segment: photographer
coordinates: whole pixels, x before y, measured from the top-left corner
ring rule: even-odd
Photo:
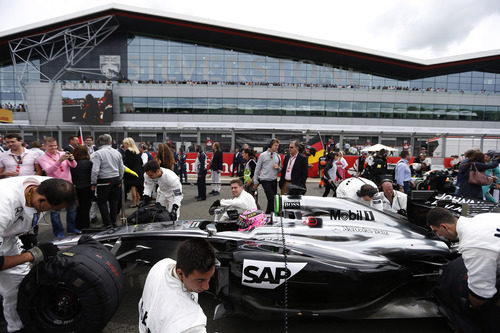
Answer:
[[[49,137],[44,140],[44,144],[46,149],[46,153],[38,158],[38,162],[43,170],[45,171],[46,175],[50,177],[63,179],[71,183],[72,183],[71,168],[75,168],[77,165],[73,155],[69,152],[62,152],[58,150],[58,144],[56,139],[52,137]],[[67,233],[81,234],[80,230],[76,228],[76,217],[77,213],[76,206],[68,206],[66,209],[66,215]],[[60,238],[64,237],[64,229],[62,225],[59,211],[53,211],[51,214],[51,218],[53,233],[56,238]]]

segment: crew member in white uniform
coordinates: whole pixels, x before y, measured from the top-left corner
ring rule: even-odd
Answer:
[[[163,206],[170,212],[172,220],[177,220],[180,215],[181,202],[183,198],[182,185],[178,177],[172,170],[161,168],[158,162],[154,160],[151,160],[144,165],[145,174],[144,175],[144,196],[150,197],[157,183],[158,186],[156,202],[161,204]]]
[[[3,310],[8,332],[13,332],[21,330],[23,326],[16,309],[17,303],[17,296],[19,285],[30,269],[29,261],[35,265],[57,252],[57,247],[51,243],[41,244],[22,253],[22,243],[17,236],[28,232],[36,225],[40,217],[40,213],[51,210],[59,210],[72,205],[75,199],[75,193],[73,185],[65,180],[39,176],[20,176],[0,180],[0,187],[5,194],[0,196],[0,294],[3,299]]]
[[[152,267],[147,277],[144,287],[142,297],[138,304],[139,312],[139,333],[206,333],[206,317],[198,302],[198,294],[209,289],[209,281],[215,271],[216,256],[214,248],[204,239],[196,238],[184,241],[179,247],[177,254],[177,262],[169,258],[161,260]]]
[[[456,218],[449,210],[438,207],[429,211],[427,218],[427,224],[437,234],[450,240],[459,240],[458,251],[461,255],[467,272],[468,302],[468,308],[474,311],[476,320],[472,319],[475,324],[481,327],[483,332],[500,332],[500,319],[498,315],[500,308],[498,302],[499,296],[496,286],[500,264],[500,213],[491,213],[479,214],[471,218],[465,217]],[[457,279],[461,279],[464,275],[457,275]]]
[[[370,180],[360,177],[351,177],[341,182],[337,188],[336,193],[338,198],[348,198],[362,203],[367,206],[372,207],[379,210],[383,210],[382,195],[378,191],[376,186],[374,182]]]
[[[238,178],[231,180],[230,184],[233,197],[232,199],[220,199],[220,206],[226,208],[224,213],[219,221],[225,221],[230,220],[226,210],[237,210],[239,214],[243,213],[244,211],[254,209],[258,209],[254,198],[251,194],[244,190],[242,181]]]
[[[407,195],[400,191],[395,190],[392,181],[388,180],[382,180],[381,186],[383,191],[382,196],[383,207],[384,211],[389,211],[399,213],[406,216],[407,204]]]

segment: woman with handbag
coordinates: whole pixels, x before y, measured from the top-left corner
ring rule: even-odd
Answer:
[[[494,182],[493,176],[490,180],[486,180],[485,170],[497,167],[499,163],[498,159],[494,160],[491,164],[486,164],[483,152],[475,151],[465,163],[461,164],[459,171],[459,190],[458,195],[469,198],[483,200],[482,186],[486,184],[487,181]]]

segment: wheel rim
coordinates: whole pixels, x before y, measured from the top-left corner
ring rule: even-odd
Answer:
[[[44,319],[55,325],[67,325],[75,321],[76,318],[80,311],[80,303],[76,294],[68,288],[63,286],[53,286],[45,288],[42,292],[43,297],[40,297],[39,302],[38,309],[37,309]]]

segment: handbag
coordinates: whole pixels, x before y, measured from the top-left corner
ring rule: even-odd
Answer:
[[[493,178],[488,176],[484,172],[478,171],[478,170],[475,163],[473,163],[470,168],[469,174],[469,178],[468,183],[471,184],[481,186],[488,185],[492,183],[493,182]]]

